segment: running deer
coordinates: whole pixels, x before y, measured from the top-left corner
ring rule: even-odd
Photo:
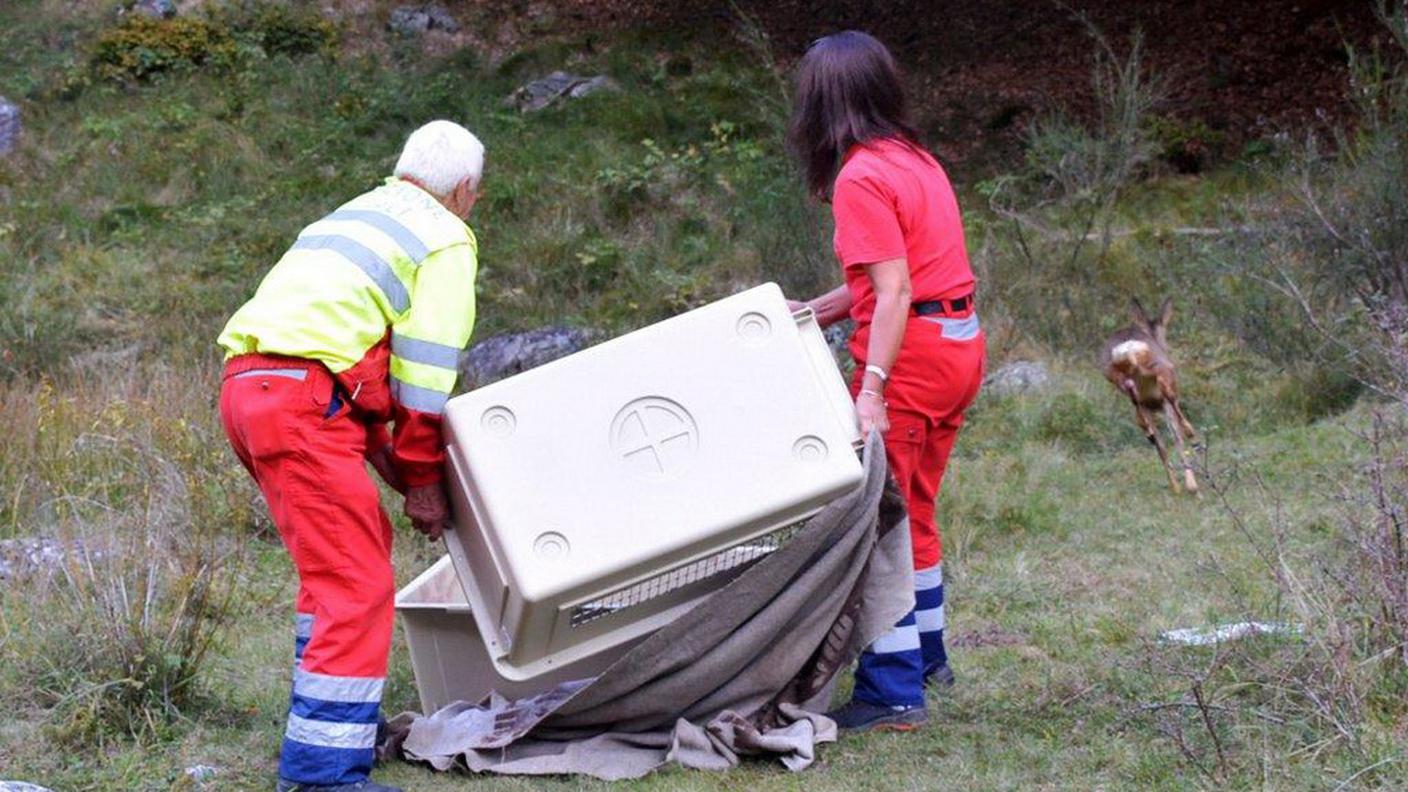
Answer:
[[[1104,376],[1121,392],[1129,397],[1135,409],[1135,422],[1158,452],[1173,491],[1179,492],[1177,478],[1155,424],[1154,412],[1161,411],[1174,438],[1184,469],[1184,486],[1189,493],[1196,493],[1198,487],[1192,468],[1190,454],[1183,443],[1196,444],[1196,432],[1184,414],[1179,403],[1175,365],[1168,352],[1165,332],[1172,315],[1172,300],[1164,300],[1158,319],[1151,319],[1137,299],[1132,301],[1132,325],[1114,334],[1102,348],[1102,363]]]

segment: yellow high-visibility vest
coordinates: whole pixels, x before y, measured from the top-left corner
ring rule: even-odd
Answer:
[[[439,415],[456,381],[458,354],[466,347],[474,327],[477,241],[471,229],[424,190],[408,182],[390,177],[383,185],[356,198],[307,227],[264,278],[254,296],[233,315],[218,338],[228,357],[251,353],[283,355],[321,361],[336,375],[354,366],[391,331],[390,383],[393,397],[406,408]]]

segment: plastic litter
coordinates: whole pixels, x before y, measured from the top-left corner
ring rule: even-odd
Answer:
[[[1257,635],[1299,635],[1304,631],[1300,625],[1284,623],[1240,622],[1203,628],[1187,628],[1165,631],[1159,635],[1160,641],[1190,646],[1204,646],[1238,640]]]

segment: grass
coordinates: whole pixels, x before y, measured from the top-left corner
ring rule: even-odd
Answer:
[[[671,771],[625,786],[638,789],[793,788],[822,789],[1183,788],[1194,781],[1169,745],[1136,712],[1140,704],[1166,695],[1167,681],[1140,671],[1148,642],[1163,630],[1247,618],[1250,614],[1230,611],[1229,589],[1263,606],[1275,598],[1274,587],[1212,499],[1175,498],[1166,492],[1153,454],[1136,443],[1115,451],[1067,452],[1057,444],[1033,438],[999,450],[962,445],[946,480],[940,519],[945,526],[952,650],[962,683],[936,701],[936,725],[915,735],[864,735],[823,749],[820,766],[797,778],[769,764],[753,763],[726,775]],[[266,788],[286,705],[292,571],[280,546],[268,540],[253,544],[239,582],[242,593],[203,676],[214,701],[185,722],[157,753],[146,744],[112,741],[97,755],[78,761],[44,750],[46,713],[39,708],[21,708],[18,720],[30,726],[0,736],[0,753],[9,776],[41,781],[56,789],[166,789],[195,763],[220,767],[220,789]],[[1363,422],[1363,410],[1315,426],[1294,428],[1214,447],[1214,456],[1235,455],[1239,464],[1261,471],[1274,491],[1284,492],[1299,548],[1308,552],[1326,542],[1322,525],[1330,507],[1296,494],[1322,478],[1337,476],[1361,455],[1350,430]],[[1307,788],[1358,769],[1332,761],[1272,767],[1268,788]],[[415,708],[417,700],[403,643],[397,641],[386,702],[389,712]],[[395,763],[379,777],[415,790],[460,789],[465,780]],[[436,557],[436,550],[403,529],[396,550],[397,582],[403,585]],[[492,789],[595,787],[576,781],[500,779],[474,783]],[[1267,762],[1292,738],[1270,729]],[[1235,501],[1265,517],[1252,490]],[[990,430],[980,423],[999,418],[989,412],[975,420],[974,435]]]
[[[66,790],[191,789],[184,767],[217,766],[215,789],[269,788],[287,700],[293,572],[245,476],[225,449],[216,413],[216,331],[300,227],[388,173],[403,134],[429,117],[464,118],[488,144],[487,195],[474,221],[482,249],[480,336],[565,321],[619,333],[770,278],[803,295],[833,279],[823,212],[808,204],[781,152],[776,81],[747,46],[707,46],[657,35],[557,33],[494,63],[465,50],[425,59],[414,44],[353,27],[348,54],[304,46],[300,28],[274,13],[289,50],[249,43],[225,61],[170,68],[124,85],[94,75],[86,55],[111,22],[101,5],[25,0],[0,7],[0,94],[23,98],[27,132],[20,154],[0,162],[0,537],[106,535],[99,514],[121,514],[125,531],[171,530],[150,504],[164,502],[123,453],[91,453],[97,434],[178,472],[190,542],[229,561],[217,580],[232,597],[205,616],[213,639],[186,698],[125,705],[157,725],[146,730],[83,719],[71,696],[119,672],[45,661],[93,654],[76,635],[86,624],[54,617],[54,584],[0,587],[0,702],[11,714],[0,730],[0,774]],[[1336,488],[1355,479],[1368,454],[1358,435],[1377,406],[1310,362],[1267,347],[1269,301],[1229,260],[1241,250],[1216,237],[1172,230],[1246,223],[1245,203],[1277,200],[1275,173],[1247,162],[1195,177],[1169,176],[1124,186],[1107,219],[1116,234],[1057,304],[1072,217],[1058,204],[1025,211],[1037,256],[1020,253],[1016,221],[987,203],[1002,175],[959,182],[995,364],[1034,357],[1052,365],[1053,385],[1035,394],[982,398],[970,415],[940,498],[957,687],[935,700],[936,725],[917,734],[857,736],[823,748],[818,766],[798,777],[756,761],[726,775],[668,771],[621,786],[634,789],[1180,789],[1201,786],[1282,789],[1391,786],[1404,761],[1408,719],[1388,694],[1359,725],[1360,748],[1322,743],[1323,727],[1284,716],[1285,725],[1257,718],[1255,653],[1276,648],[1263,639],[1214,678],[1221,706],[1214,731],[1231,755],[1216,782],[1207,774],[1217,747],[1195,724],[1149,707],[1187,694],[1187,671],[1216,658],[1156,643],[1164,629],[1286,615],[1283,590],[1230,514],[1287,531],[1288,562],[1304,570],[1343,551],[1330,527],[1343,515]],[[1171,334],[1190,417],[1208,439],[1210,471],[1228,486],[1228,501],[1173,497],[1123,403],[1099,377],[1088,342],[1123,324],[1123,295],[1179,295]],[[611,74],[625,89],[525,117],[500,105],[515,85],[562,65]],[[603,787],[580,779],[466,779],[393,763],[379,777],[415,790]],[[403,586],[439,554],[398,519],[397,580]],[[395,642],[385,709],[412,709],[417,701],[404,642]]]

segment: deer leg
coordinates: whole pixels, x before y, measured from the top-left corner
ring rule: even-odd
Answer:
[[[1180,416],[1172,400],[1166,400],[1164,406],[1164,413],[1167,425],[1174,439],[1176,447],[1184,468],[1184,485],[1186,490],[1191,493],[1197,493],[1198,487],[1194,474],[1188,450],[1184,446],[1185,435],[1182,428],[1186,425],[1186,420],[1180,421]]]
[[[1147,439],[1155,447],[1168,478],[1171,490],[1176,494],[1180,491],[1165,448],[1160,438],[1149,413],[1141,406],[1136,403],[1136,423],[1145,433]]]
[[[1192,443],[1195,450],[1201,448],[1201,443],[1194,428],[1182,410],[1181,405],[1176,397],[1168,400],[1185,439]]]

